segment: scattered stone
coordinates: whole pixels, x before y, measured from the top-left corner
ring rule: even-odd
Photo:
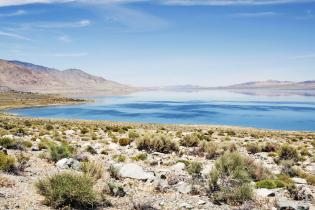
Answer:
[[[119,173],[121,177],[125,178],[129,178],[143,180],[152,180],[155,178],[153,173],[152,172],[148,172],[144,171],[142,167],[134,163],[126,163],[128,164],[124,164],[119,170]]]
[[[263,188],[259,189],[256,189],[255,191],[257,196],[262,197],[273,197],[275,196],[275,192],[271,190]]]
[[[206,201],[202,200],[199,200],[198,203],[198,205],[202,205],[206,204]]]
[[[307,181],[305,179],[297,177],[293,177],[292,180],[294,183],[299,184],[307,184]]]
[[[60,160],[56,163],[56,166],[61,169],[67,169],[80,170],[80,163],[79,161],[72,158],[64,158]]]
[[[171,170],[176,172],[180,172],[184,170],[186,167],[186,165],[184,163],[180,162],[177,163],[171,167]]]
[[[291,195],[295,200],[300,200],[309,201],[309,202],[313,201],[314,197],[312,192],[310,188],[306,185],[301,185],[296,188],[297,189],[292,190]]]
[[[191,192],[192,190],[192,185],[186,182],[179,182],[176,188],[178,192],[185,194],[187,194]]]
[[[181,208],[188,209],[193,209],[193,206],[190,204],[186,203],[182,203],[180,206]]]
[[[312,174],[315,175],[315,163],[311,163],[311,164],[305,167],[306,170]]]
[[[305,202],[295,201],[285,199],[281,199],[276,202],[276,204],[278,208],[278,210],[308,210],[310,209],[310,205],[309,204]]]

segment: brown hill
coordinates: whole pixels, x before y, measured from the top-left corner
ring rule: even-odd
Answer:
[[[59,70],[22,62],[18,61],[12,61],[0,60],[0,86],[5,87],[19,91],[25,91],[43,93],[49,93],[69,95],[86,95],[90,94],[95,95],[107,95],[128,93],[135,90],[135,88],[105,79],[101,77],[91,75],[81,70],[75,69],[70,69],[62,71]]]

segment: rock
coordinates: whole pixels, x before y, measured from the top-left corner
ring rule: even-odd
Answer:
[[[295,201],[285,199],[281,199],[276,202],[276,204],[278,208],[278,210],[309,210],[310,208],[309,204],[305,202]]]
[[[75,131],[73,130],[66,130],[65,133],[67,135],[71,135],[75,134]]]
[[[173,185],[177,184],[180,180],[178,176],[174,175],[172,175],[168,177],[167,180],[169,185]]]
[[[60,160],[56,163],[56,166],[61,169],[67,169],[80,170],[80,163],[79,161],[72,158],[64,158]]]
[[[186,167],[186,165],[184,163],[180,162],[179,162],[174,165],[170,167],[172,168],[170,168],[172,171],[179,172],[183,171]]]
[[[142,167],[134,163],[129,163],[122,165],[123,166],[119,169],[119,173],[121,177],[126,178],[130,178],[142,180],[152,180],[155,178],[153,173],[152,172],[148,172],[144,171]]]
[[[304,168],[310,173],[314,175],[315,175],[315,163],[312,163]]]
[[[193,209],[193,206],[190,204],[186,203],[182,203],[180,206],[181,208],[188,209]]]
[[[82,153],[78,154],[75,156],[75,159],[81,162],[88,161],[89,159],[89,155],[91,155],[87,152]]]
[[[300,200],[309,201],[309,202],[313,201],[314,197],[312,192],[310,188],[306,185],[301,185],[299,186],[291,192],[291,196],[296,200]]]
[[[185,194],[187,194],[191,192],[192,190],[192,185],[186,182],[179,182],[176,188],[178,192]]]
[[[297,177],[293,177],[292,180],[294,183],[299,184],[307,184],[307,181],[305,179]]]
[[[208,176],[208,175],[211,171],[214,165],[214,163],[210,163],[212,164],[207,164],[204,166],[202,172],[201,170],[201,174],[205,177]]]
[[[119,149],[119,145],[118,145],[114,143],[110,143],[108,146],[108,149],[112,150],[116,150],[115,151]]]
[[[275,196],[275,192],[271,190],[263,188],[259,189],[256,189],[255,192],[257,196],[262,197],[273,197]]]
[[[198,205],[202,205],[206,204],[206,201],[202,200],[199,200],[198,203]]]

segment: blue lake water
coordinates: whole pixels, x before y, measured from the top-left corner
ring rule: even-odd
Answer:
[[[44,118],[74,119],[103,120],[136,122],[193,124],[229,125],[283,130],[292,130],[315,131],[315,94],[312,92],[261,92],[245,91],[241,92],[219,91],[182,92],[170,92],[164,91],[140,92],[125,96],[103,97],[95,97],[95,103],[76,105],[46,107],[28,108],[9,110],[8,112],[24,116],[28,116]]]

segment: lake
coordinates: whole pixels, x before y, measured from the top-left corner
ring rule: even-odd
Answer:
[[[314,92],[296,91],[244,91],[206,90],[208,91],[184,92],[158,91],[138,92],[125,96],[95,97],[95,103],[76,105],[46,107],[28,108],[10,110],[7,112],[20,115],[43,118],[74,119],[101,120],[136,122],[165,123],[168,124],[198,124],[227,125],[284,130],[315,131],[315,97]]]

